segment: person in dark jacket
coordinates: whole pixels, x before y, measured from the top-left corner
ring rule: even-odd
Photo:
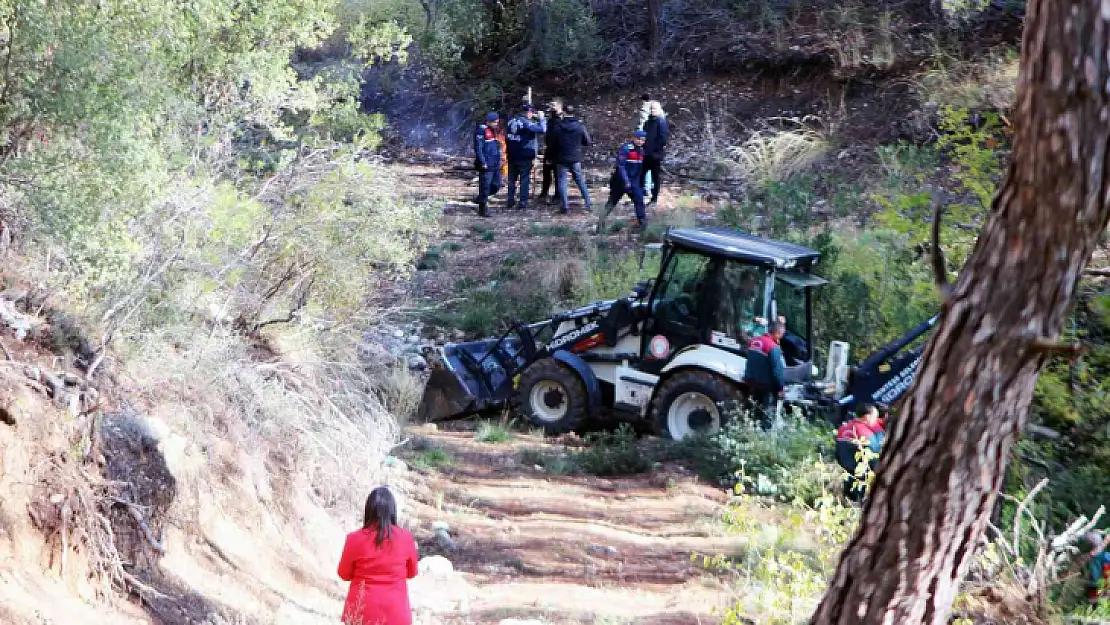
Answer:
[[[555,178],[558,150],[557,142],[553,141],[550,130],[557,124],[563,113],[563,102],[559,99],[554,99],[549,105],[547,127],[549,131],[545,134],[543,158],[542,187],[539,196],[540,201],[547,201],[549,191]]]
[[[501,150],[496,131],[500,119],[496,112],[489,112],[486,117],[486,122],[478,125],[474,134],[475,167],[479,173],[478,215],[484,217],[488,217],[488,204],[489,198],[497,193],[501,186]]]
[[[542,110],[537,115],[532,104],[523,104],[521,113],[509,121],[506,134],[508,165],[508,206],[511,210],[516,206],[515,202],[517,187],[519,180],[520,196],[519,208],[523,210],[527,208],[533,164],[538,151],[538,135],[546,133],[546,124]]]
[[[646,135],[644,131],[638,130],[633,133],[631,141],[621,145],[617,152],[615,168],[610,178],[610,193],[599,228],[599,233],[604,230],[604,220],[612,211],[625,194],[632,200],[640,229],[646,227],[646,215],[644,207],[644,193],[641,184],[641,173],[644,155],[643,151]]]
[[[569,212],[569,203],[567,191],[567,172],[571,173],[578,188],[581,193],[587,210],[592,210],[592,204],[581,164],[583,149],[591,144],[591,139],[584,125],[573,116],[573,109],[568,107],[551,134],[551,141],[557,145],[556,183],[561,205],[561,212],[565,214]]]
[[[650,114],[645,123],[643,129],[646,133],[646,140],[644,150],[644,166],[641,173],[641,188],[648,191],[646,184],[650,179],[651,193],[651,203],[655,204],[658,200],[661,183],[662,164],[669,137],[669,124],[664,111],[659,102],[653,100],[650,104]]]

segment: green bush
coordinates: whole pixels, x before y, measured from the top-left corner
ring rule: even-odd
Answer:
[[[678,443],[680,455],[691,460],[699,476],[704,479],[724,484],[742,483],[749,492],[790,501],[797,499],[810,504],[824,491],[844,480],[844,473],[834,461],[834,433],[831,427],[795,417],[789,419],[783,428],[775,430],[766,430],[745,415],[738,415],[717,434],[710,436],[696,436]]]
[[[591,433],[586,436],[587,447],[574,453],[572,457],[573,464],[585,473],[599,476],[632,475],[646,472],[651,469],[654,461],[639,445],[637,435],[628,424],[621,424],[617,430],[610,432]]]
[[[512,437],[512,433],[509,424],[504,421],[499,422],[489,421],[482,421],[478,426],[475,432],[474,438],[477,442],[490,443],[505,443],[510,441]]]

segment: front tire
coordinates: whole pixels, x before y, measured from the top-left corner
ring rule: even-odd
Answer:
[[[653,419],[660,433],[678,442],[696,433],[716,434],[727,422],[729,411],[735,410],[744,404],[745,394],[738,385],[722,377],[707,371],[696,370],[676,373],[663,382],[652,404]]]
[[[572,431],[586,419],[588,412],[588,399],[584,383],[575,371],[552,358],[545,358],[528,367],[521,375],[517,391],[517,402],[522,412],[532,424],[541,428],[549,435],[563,434]]]

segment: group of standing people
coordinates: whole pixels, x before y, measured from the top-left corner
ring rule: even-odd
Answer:
[[[520,110],[506,125],[504,136],[504,157],[507,162],[507,209],[528,209],[535,158],[541,155],[539,138],[543,137],[542,186],[538,197],[546,202],[552,186],[562,214],[570,213],[567,176],[572,176],[588,212],[594,209],[582,165],[585,148],[592,146],[592,139],[584,124],[576,117],[574,108],[555,98],[545,111],[539,111],[529,102],[523,103]],[[662,166],[669,137],[669,125],[661,103],[643,95],[637,124],[629,140],[616,149],[614,169],[609,181],[610,191],[604,214],[608,215],[625,195],[632,200],[639,227],[645,227],[647,222],[645,203],[646,189],[651,185],[650,203],[657,203],[662,179]],[[499,135],[501,122],[499,113],[490,112],[476,128],[474,136],[475,166],[479,173],[478,216],[489,217],[489,200],[501,189],[502,151]]]

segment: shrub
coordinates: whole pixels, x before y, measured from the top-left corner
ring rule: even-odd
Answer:
[[[413,466],[425,469],[442,468],[450,465],[453,459],[444,451],[440,449],[430,449],[411,454],[407,458]]]
[[[570,475],[580,472],[580,468],[576,465],[572,456],[566,452],[558,453],[545,451],[533,448],[527,448],[520,451],[520,461],[523,466],[537,466],[543,469],[546,473],[556,476]]]
[[[679,453],[692,461],[700,477],[719,483],[732,484],[740,481],[747,492],[791,501],[797,499],[810,504],[825,490],[843,481],[844,473],[834,462],[834,437],[830,426],[812,423],[794,416],[781,429],[765,430],[745,414],[735,416],[719,433],[711,436],[697,436],[679,443]]]
[[[621,424],[617,430],[610,432],[591,433],[586,436],[587,447],[573,454],[572,461],[581,471],[589,474],[601,476],[628,475],[642,473],[650,470],[654,460],[640,448],[636,434],[628,424]]]
[[[478,426],[475,432],[474,438],[477,442],[490,443],[505,443],[510,441],[512,437],[511,429],[508,422],[504,421],[497,422],[491,421],[482,421]]]
[[[724,521],[727,531],[748,537],[743,552],[734,557],[694,555],[694,559],[706,567],[731,576],[733,594],[739,598],[721,611],[723,625],[742,625],[753,622],[775,625],[796,625],[809,617],[828,585],[842,549],[858,522],[859,509],[842,506],[835,495],[825,490],[811,503],[796,502],[784,509],[773,509],[745,488],[742,483],[736,486],[736,495],[730,502]],[[799,534],[809,534],[816,539],[804,547],[797,544]],[[775,518],[776,522],[768,524],[768,518]]]

